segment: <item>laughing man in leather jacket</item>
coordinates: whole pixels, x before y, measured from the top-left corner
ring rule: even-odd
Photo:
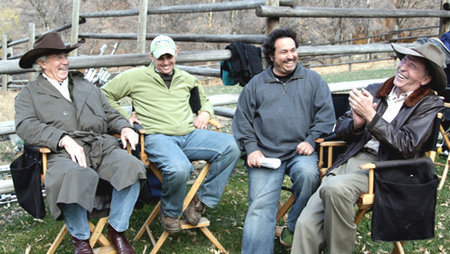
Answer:
[[[439,48],[429,42],[416,48],[412,49],[393,44],[393,49],[401,61],[398,65],[396,75],[390,78],[383,83],[371,85],[360,91],[352,89],[349,99],[351,110],[338,119],[335,129],[337,136],[345,140],[348,146],[344,154],[328,171],[324,177],[319,188],[311,197],[296,223],[292,253],[319,253],[326,245],[329,253],[352,253],[356,235],[356,231],[354,206],[360,195],[368,191],[368,171],[358,168],[362,163],[388,160],[414,158],[423,156],[423,146],[429,138],[436,114],[443,110],[443,102],[432,90],[441,90],[445,88],[446,78],[443,68],[444,64],[444,56]]]

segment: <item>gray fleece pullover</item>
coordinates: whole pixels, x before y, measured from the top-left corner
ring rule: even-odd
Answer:
[[[299,63],[292,76],[285,84],[278,80],[274,75],[271,67],[254,77],[241,92],[232,125],[232,130],[240,148],[248,154],[259,149],[267,157],[275,157],[284,160],[291,158],[295,155],[297,145],[301,142],[306,141],[315,147],[315,139],[325,134],[331,133],[335,120],[334,110],[330,91],[327,83],[314,71],[305,68]]]

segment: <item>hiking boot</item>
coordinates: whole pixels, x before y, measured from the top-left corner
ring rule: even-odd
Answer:
[[[186,209],[183,214],[188,222],[193,225],[197,225],[199,222],[201,218],[201,216],[205,209],[205,205],[199,200],[197,196],[195,196],[190,203]]]
[[[282,231],[280,237],[280,243],[286,247],[290,247],[292,246],[293,238],[293,232],[292,232],[285,226]]]
[[[171,233],[175,233],[181,231],[181,224],[179,218],[173,218],[165,215],[161,209],[159,219],[164,231]]]

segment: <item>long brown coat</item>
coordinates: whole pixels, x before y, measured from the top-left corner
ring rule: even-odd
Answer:
[[[29,83],[17,96],[15,102],[15,116],[16,132],[25,142],[35,146],[44,146],[50,148],[53,152],[49,157],[48,168],[45,181],[46,194],[51,214],[57,219],[63,219],[59,205],[67,203],[77,203],[89,211],[93,211],[95,195],[99,178],[106,180],[116,189],[120,190],[133,184],[140,179],[145,179],[145,169],[142,163],[119,147],[118,140],[107,133],[120,133],[121,129],[130,126],[127,120],[108,104],[107,100],[101,91],[84,79],[81,74],[70,73],[69,78],[69,86],[72,102],[66,99],[40,74],[36,80]],[[73,161],[64,149],[58,149],[58,142],[63,134],[69,135],[77,141],[84,149],[87,159],[88,167],[83,168]]]

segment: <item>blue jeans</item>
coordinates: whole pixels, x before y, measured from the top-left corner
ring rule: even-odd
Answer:
[[[121,232],[125,231],[129,225],[129,219],[132,213],[136,201],[139,195],[140,189],[140,183],[139,181],[119,191],[113,188],[108,222],[116,231]],[[64,216],[64,220],[69,232],[72,236],[82,240],[89,239],[90,235],[89,226],[87,216],[87,211],[81,206],[75,203],[70,204],[64,204],[62,209]]]
[[[186,190],[186,182],[194,167],[190,161],[197,160],[204,160],[211,163],[210,171],[197,192],[197,196],[203,204],[211,208],[215,207],[220,199],[228,179],[240,156],[240,151],[235,141],[234,137],[228,134],[205,130],[196,129],[188,134],[180,136],[172,136],[161,134],[150,134],[145,137],[145,150],[149,156],[149,160],[162,172],[162,195],[161,199],[162,209],[165,215],[174,218],[181,216],[184,197]]]
[[[287,226],[294,233],[296,220],[305,206],[308,200],[318,187],[320,183],[319,173],[317,164],[318,162],[317,152],[309,156],[297,155],[289,160],[283,161],[278,169],[256,168],[248,168],[249,188],[249,206],[245,220],[243,234],[242,247],[241,252],[250,254],[257,253],[273,253],[274,249],[274,241],[276,222],[276,216],[281,189],[285,173],[289,174],[292,182],[292,187],[295,197],[295,201],[289,212]]]

